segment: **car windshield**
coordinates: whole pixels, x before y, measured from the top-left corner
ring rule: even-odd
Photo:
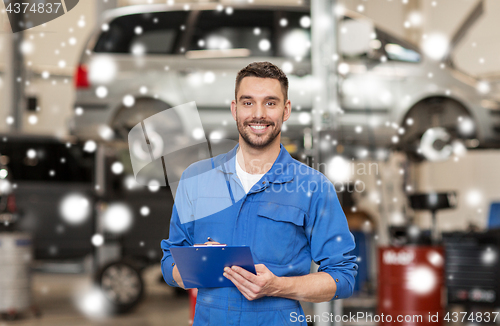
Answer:
[[[311,21],[307,11],[237,10],[228,7],[223,10],[202,10],[196,16],[196,12],[181,11],[146,13],[136,14],[117,17],[108,24],[103,26],[103,30],[94,48],[95,53],[118,53],[138,55],[157,54],[174,54],[187,52],[188,56],[193,54],[198,57],[203,57],[204,52],[209,52],[212,57],[216,51],[225,50],[226,57],[229,50],[235,54],[229,56],[274,56],[298,58],[306,58],[310,56],[310,29]],[[193,26],[188,26],[188,14],[197,17]]]
[[[222,11],[215,10],[201,12],[193,32],[188,51],[225,50],[243,49],[247,51],[239,53],[243,56],[267,56],[308,57],[310,45],[310,18],[306,12],[258,10],[226,10]]]
[[[229,14],[224,11],[213,10],[201,12],[188,49],[189,51],[196,50],[215,50],[246,49],[251,51],[247,54],[268,56],[273,54],[274,49],[271,45],[271,36],[273,17],[273,12],[269,11],[257,11],[253,10],[245,11],[236,11]]]
[[[94,52],[101,53],[129,53],[137,55],[148,54],[170,54],[175,53],[178,44],[182,35],[186,29],[185,23],[188,13],[187,11],[173,11],[169,12],[146,13],[122,16],[115,19],[108,24],[103,26],[103,31],[98,40],[94,48]]]

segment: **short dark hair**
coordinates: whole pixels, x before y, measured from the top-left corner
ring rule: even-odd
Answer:
[[[235,89],[235,98],[237,101],[237,93],[241,82],[243,78],[248,77],[252,77],[267,78],[276,79],[280,82],[281,86],[284,96],[284,101],[286,102],[288,98],[288,79],[286,75],[280,68],[273,64],[269,62],[254,62],[241,69],[238,73],[236,78]]]

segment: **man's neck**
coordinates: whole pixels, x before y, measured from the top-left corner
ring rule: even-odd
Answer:
[[[252,174],[264,174],[268,172],[271,168],[275,161],[279,155],[280,151],[280,137],[277,137],[274,141],[264,148],[255,148],[250,146],[240,137],[238,150],[237,155],[237,160],[241,168],[246,172]]]

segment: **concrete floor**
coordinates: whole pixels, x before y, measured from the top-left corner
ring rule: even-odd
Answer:
[[[29,312],[25,313],[21,319],[13,321],[0,320],[0,326],[26,326],[30,325],[45,326],[76,326],[93,325],[110,326],[114,325],[129,326],[153,326],[157,325],[166,326],[179,326],[188,325],[189,311],[189,302],[188,297],[176,297],[172,288],[165,284],[160,284],[157,279],[161,274],[159,265],[150,268],[143,274],[146,286],[144,299],[132,313],[126,315],[96,319],[89,318],[78,309],[75,298],[78,293],[83,293],[91,288],[91,275],[73,274],[56,274],[34,273],[33,278],[33,295],[34,303],[38,306],[42,314],[40,318]]]
[[[146,269],[143,274],[145,285],[144,299],[130,314],[102,318],[90,317],[81,311],[77,303],[77,297],[89,291],[92,287],[92,274],[60,274],[37,272],[33,273],[33,302],[42,314],[37,318],[31,310],[26,311],[20,319],[9,321],[0,318],[0,326],[85,326],[89,325],[110,326],[118,325],[123,326],[189,326],[189,298],[185,296],[176,296],[172,287],[158,282],[161,273],[159,264]],[[304,301],[302,305],[306,314],[314,314],[313,305]],[[360,299],[345,301],[344,306],[348,309],[353,302],[359,306]],[[360,300],[369,306],[374,306],[372,298],[367,300]]]

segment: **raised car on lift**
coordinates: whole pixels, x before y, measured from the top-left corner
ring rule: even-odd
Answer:
[[[237,131],[228,108],[234,96],[234,82],[237,71],[252,61],[270,61],[278,65],[288,74],[290,84],[289,95],[294,110],[283,131],[285,141],[295,143],[298,153],[303,149],[304,128],[311,126],[311,110],[315,95],[315,82],[311,75],[310,48],[311,21],[308,8],[299,6],[264,6],[208,4],[178,4],[172,5],[145,5],[120,8],[107,12],[102,25],[94,32],[82,54],[76,75],[76,89],[75,112],[70,125],[73,134],[83,138],[125,139],[129,129],[145,118],[165,109],[192,101],[196,102],[207,137],[237,139]],[[415,158],[442,159],[449,156],[452,142],[458,140],[467,147],[497,147],[500,143],[500,101],[487,92],[487,84],[458,70],[453,63],[453,50],[482,13],[484,3],[480,2],[452,39],[447,55],[439,60],[429,57],[416,46],[393,35],[357,13],[346,11],[339,16],[338,40],[341,55],[331,60],[338,60],[339,74],[338,89],[340,102],[337,141],[345,145],[370,149],[396,147],[405,150]],[[172,125],[180,134],[190,122],[189,117],[179,117]]]

